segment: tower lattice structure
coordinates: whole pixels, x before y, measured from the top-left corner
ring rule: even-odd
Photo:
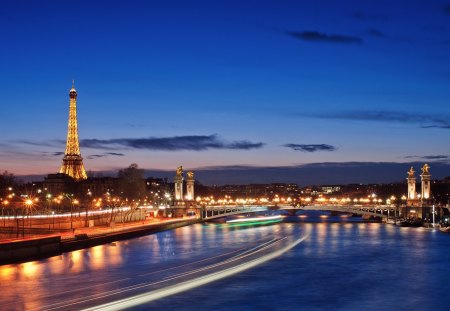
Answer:
[[[77,96],[77,92],[75,88],[73,83],[71,88],[69,92],[70,100],[69,112],[68,129],[67,139],[65,153],[63,160],[63,163],[61,167],[60,172],[68,175],[76,180],[87,179],[87,175],[83,163],[83,158],[81,157],[78,134],[77,117],[76,102]]]

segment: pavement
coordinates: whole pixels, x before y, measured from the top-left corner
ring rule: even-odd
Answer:
[[[143,221],[123,223],[117,223],[113,226],[99,226],[87,228],[78,228],[71,232],[61,232],[61,240],[74,238],[76,234],[86,234],[91,237],[94,236],[107,234],[109,233],[125,231],[132,229],[138,229],[145,226],[151,225],[172,223],[182,221],[189,219],[189,218],[154,218]]]
[[[0,244],[13,242],[16,241],[21,241],[32,240],[38,238],[60,236],[62,240],[69,240],[75,238],[75,235],[82,234],[86,234],[90,237],[98,236],[113,233],[130,230],[131,229],[138,229],[150,225],[156,225],[167,224],[186,220],[191,218],[151,218],[149,219],[143,220],[135,222],[117,223],[113,226],[107,226],[107,225],[91,227],[76,228],[71,231],[67,231],[55,232],[50,234],[40,235],[27,236],[23,237],[15,238],[4,239],[0,240]]]

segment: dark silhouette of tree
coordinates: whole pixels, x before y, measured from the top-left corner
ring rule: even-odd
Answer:
[[[136,201],[144,197],[145,197],[145,189],[146,191],[144,176],[144,170],[138,168],[138,165],[134,163],[127,168],[119,170],[118,175],[120,192],[122,197],[129,200],[129,201],[136,200]]]
[[[8,187],[15,187],[17,184],[17,180],[15,176],[11,173],[5,170],[1,175],[0,173],[0,193],[2,193],[6,191]]]

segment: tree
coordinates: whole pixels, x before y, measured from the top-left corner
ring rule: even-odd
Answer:
[[[0,193],[4,193],[6,191],[8,187],[15,187],[17,183],[16,177],[11,173],[5,170],[1,175],[0,173]]]
[[[144,173],[144,169],[139,169],[137,164],[133,163],[127,168],[119,170],[118,174],[119,184],[119,188],[121,193],[123,197],[129,200],[138,200],[144,197],[146,188],[145,186]]]

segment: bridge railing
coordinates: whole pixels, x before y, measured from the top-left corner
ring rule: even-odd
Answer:
[[[346,212],[363,215],[382,217],[386,218],[388,215],[384,214],[385,211],[394,211],[396,207],[385,205],[368,206],[346,205],[311,205],[303,206],[281,205],[276,205],[278,209],[295,210],[306,210]],[[274,205],[227,205],[223,206],[206,206],[202,208],[202,219],[209,219],[254,212],[266,211],[270,208],[274,207]]]
[[[207,206],[202,209],[202,219],[211,219],[240,214],[247,213],[264,211],[268,210],[268,206],[239,205],[233,206]]]
[[[328,211],[345,212],[363,215],[367,215],[385,218],[389,215],[390,210],[396,211],[392,206],[364,206],[346,205],[348,206],[342,205],[309,205],[307,206],[301,206],[297,207],[287,206],[280,206],[280,209],[293,210],[300,210],[323,211]],[[384,214],[387,209],[388,215]]]

